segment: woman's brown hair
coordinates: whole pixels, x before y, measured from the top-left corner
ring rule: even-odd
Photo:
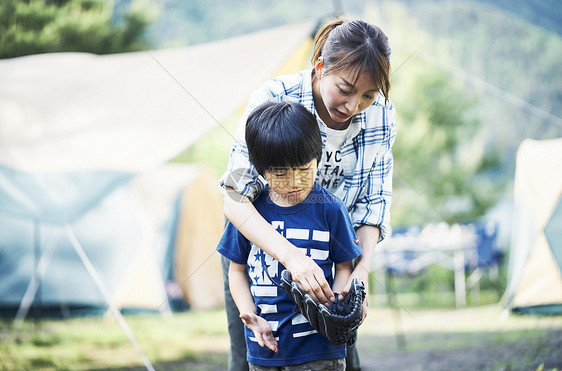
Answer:
[[[390,88],[390,57],[391,51],[387,37],[380,28],[361,20],[353,20],[349,21],[342,18],[337,18],[320,29],[316,35],[311,61],[314,66],[319,57],[323,57],[323,64],[327,73],[339,72],[350,67],[354,69],[356,79],[362,72],[370,76],[372,82],[382,93],[387,100]]]

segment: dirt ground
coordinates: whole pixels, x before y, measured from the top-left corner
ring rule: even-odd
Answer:
[[[496,345],[486,344],[456,349],[422,349],[413,351],[403,350],[397,350],[386,353],[380,354],[363,346],[360,350],[360,357],[363,371],[384,370],[432,371],[443,370],[468,371],[483,370],[506,371],[518,371],[539,370],[542,364],[542,370],[562,370],[562,330],[555,330],[539,342],[530,343],[524,340],[504,345]],[[226,355],[223,355],[222,359],[212,363],[186,361],[155,365],[156,370],[225,371]],[[362,345],[381,342],[391,342],[395,340],[387,337],[364,337],[360,339]],[[443,341],[428,335],[427,342]]]
[[[382,354],[378,354],[363,347],[360,351],[362,370],[406,370],[410,371],[443,370],[455,370],[460,371],[467,370],[536,370],[543,364],[543,370],[562,369],[562,330],[549,331],[548,335],[539,340],[521,340],[508,344],[495,344],[484,341],[480,344],[456,349],[437,349],[397,350]],[[446,337],[460,335],[448,335],[436,334],[427,336],[425,340],[427,344],[444,341]],[[362,343],[393,341],[393,339],[384,338],[365,337],[361,339]]]
[[[360,330],[360,336],[358,346],[363,370],[495,370],[536,370],[541,367],[545,370],[562,369],[562,317],[541,317],[506,315],[498,305],[445,311],[440,310],[409,312],[405,310],[370,313],[368,319]]]

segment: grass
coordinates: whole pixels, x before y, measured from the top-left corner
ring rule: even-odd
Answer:
[[[360,328],[358,348],[367,371],[370,363],[382,362],[397,357],[397,362],[407,362],[408,354],[423,359],[425,353],[442,354],[446,357],[453,352],[465,349],[501,349],[503,353],[524,343],[526,351],[520,358],[494,356],[493,370],[535,369],[544,361],[551,367],[543,370],[553,370],[551,363],[552,358],[549,340],[553,336],[562,336],[562,317],[545,317],[511,316],[500,321],[501,308],[494,305],[459,310],[445,309],[429,309],[406,306],[397,312],[387,307],[371,307],[365,324]],[[25,321],[19,326],[8,320],[0,321],[0,370],[75,370],[125,368],[142,369],[142,361],[118,324],[111,316],[59,320]],[[157,369],[169,369],[218,370],[225,369],[229,342],[224,311],[220,309],[209,311],[192,311],[176,314],[169,319],[157,315],[147,316],[127,316],[126,320],[147,356]],[[522,368],[509,362],[523,362],[531,368]],[[403,345],[396,340],[402,335]],[[372,353],[377,355],[371,360]]]
[[[454,272],[450,270],[437,265],[433,265],[424,269],[422,273],[415,275],[400,275],[386,276],[383,270],[377,268],[370,276],[369,286],[375,304],[381,306],[389,305],[422,308],[454,308],[456,304],[454,290]],[[500,268],[498,276],[492,280],[489,275],[485,274],[475,287],[466,287],[466,306],[478,306],[494,304],[499,302],[505,290],[506,274],[505,262]]]
[[[20,325],[4,320],[0,326],[0,370],[45,369],[65,369],[82,370],[96,368],[109,368],[138,366],[141,361],[138,354],[117,322],[111,317],[96,318],[95,317],[64,320],[44,320],[37,324],[32,321],[27,321]],[[201,312],[192,311],[175,315],[171,318],[163,318],[158,315],[150,316],[134,316],[126,317],[129,325],[147,356],[153,362],[161,362],[182,359],[205,360],[213,358],[215,353],[223,354],[227,351],[228,341],[226,334],[226,320],[222,310]]]

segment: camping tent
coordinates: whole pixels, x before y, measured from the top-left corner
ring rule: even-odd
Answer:
[[[505,297],[507,306],[515,312],[535,314],[562,314],[562,138],[539,141],[526,139],[520,146],[517,155],[514,189],[515,207],[507,286]]]
[[[0,219],[0,305],[19,304],[37,262],[51,244],[58,247],[49,272],[44,268],[44,280],[40,293],[46,302],[73,302],[78,305],[100,302],[99,293],[78,279],[83,268],[63,253],[71,241],[57,242],[61,237],[52,230],[71,225],[93,261],[99,259],[97,265],[106,287],[131,294],[132,287],[120,290],[118,275],[128,276],[122,262],[133,262],[134,251],[146,242],[163,244],[152,261],[163,261],[158,270],[154,267],[145,271],[165,273],[166,263],[161,255],[174,256],[166,251],[166,237],[176,246],[175,236],[168,236],[170,231],[158,236],[165,222],[172,228],[196,209],[191,205],[180,204],[189,184],[200,184],[199,192],[216,187],[198,167],[162,164],[195,142],[241,106],[253,88],[280,69],[310,37],[311,23],[301,23],[203,45],[157,51],[98,56],[80,53],[61,53],[31,56],[0,61]],[[153,300],[143,292],[143,305],[136,299],[131,301],[137,307],[157,309],[165,299],[162,290],[156,290]],[[184,246],[200,229],[191,231],[192,237],[185,237],[183,225],[178,236]],[[164,288],[162,279],[146,276],[145,281]],[[216,209],[212,196],[206,197]],[[214,224],[216,215],[206,224]],[[204,221],[204,211],[197,210]],[[159,206],[165,211],[154,212]],[[115,302],[127,303],[116,297]],[[50,278],[58,280],[49,285]],[[139,287],[142,281],[135,279]]]
[[[257,85],[277,72],[304,45],[309,45],[312,23],[300,23],[203,45],[155,51],[99,56],[81,53],[61,53],[38,55],[0,61],[0,307],[18,310],[18,315],[24,318],[31,305],[39,303],[64,310],[75,308],[108,307],[119,320],[134,344],[134,340],[118,309],[133,308],[167,311],[167,297],[181,289],[193,307],[205,308],[216,305],[223,298],[218,257],[214,251],[224,223],[216,182],[201,167],[165,163],[195,142],[239,108]],[[177,284],[166,292],[166,280],[171,278]]]

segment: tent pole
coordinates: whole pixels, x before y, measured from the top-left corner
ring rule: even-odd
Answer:
[[[110,310],[121,326],[132,344],[139,354],[147,370],[154,371],[154,368],[147,357],[124,318],[117,307],[112,302],[95,268],[86,254],[76,236],[72,228],[68,223],[64,227],[66,233],[73,247],[79,256],[87,271],[99,290]]]
[[[34,260],[36,261],[35,268],[32,278],[25,292],[15,317],[16,324],[21,324],[27,315],[32,304],[34,298],[39,288],[41,279],[45,274],[55,251],[57,244],[55,243],[50,243],[46,248],[43,253],[34,248],[34,254],[40,253],[39,261],[37,263],[37,256],[34,256]],[[35,238],[37,238],[37,232],[35,232]]]
[[[35,279],[37,283],[37,291],[35,295],[34,294],[33,309],[34,322],[36,326],[40,315],[41,307],[41,276],[37,275],[38,271],[37,269],[38,265],[38,257],[41,256],[40,231],[40,222],[36,219],[34,222],[34,273]]]

